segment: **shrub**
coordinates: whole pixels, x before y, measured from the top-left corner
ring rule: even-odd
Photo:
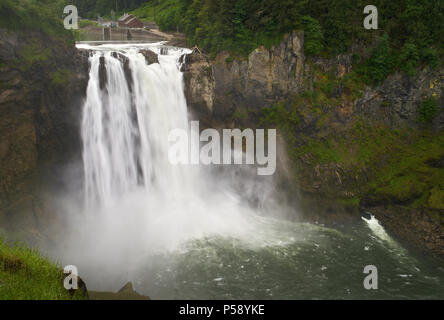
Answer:
[[[432,68],[432,69],[437,67],[438,65],[438,56],[436,52],[436,51],[429,47],[427,47],[423,49],[421,53],[421,59],[428,65]]]
[[[304,27],[304,51],[306,55],[319,55],[323,48],[322,40],[323,40],[322,28],[319,22],[315,19],[309,16],[304,16],[302,19],[302,23]]]
[[[406,43],[403,47],[399,57],[400,67],[400,69],[407,73],[408,75],[412,76],[416,74],[416,70],[418,65],[419,58],[419,54],[418,49],[416,45],[412,43]]]
[[[433,120],[437,112],[438,108],[438,104],[436,99],[432,97],[425,99],[421,104],[418,110],[419,114],[419,121],[422,122],[429,122]]]
[[[379,38],[378,44],[368,61],[361,72],[367,80],[376,84],[381,82],[392,72],[394,63],[393,62],[393,58],[392,51],[389,44],[389,38],[388,34],[385,34]]]

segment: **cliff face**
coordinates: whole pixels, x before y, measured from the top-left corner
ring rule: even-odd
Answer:
[[[421,122],[418,122],[418,109],[424,98],[431,97],[435,97],[438,101],[438,111],[430,126],[437,132],[444,129],[444,113],[441,111],[444,104],[444,70],[442,67],[434,70],[427,67],[419,71],[415,76],[409,76],[399,73],[389,76],[384,83],[374,88],[366,87],[361,97],[355,102],[354,107],[355,113],[364,117],[371,123],[382,123],[392,128],[399,127],[405,127],[418,128],[422,126]]]
[[[303,34],[296,32],[286,36],[279,46],[268,49],[261,47],[257,48],[245,59],[232,59],[227,51],[218,54],[214,61],[209,61],[207,56],[197,53],[184,56],[182,61],[186,88],[187,101],[202,118],[213,121],[224,121],[234,115],[244,113],[247,107],[258,109],[268,106],[274,101],[300,91],[302,86],[304,60],[303,49]]]
[[[333,222],[344,219],[359,219],[361,210],[368,210],[376,215],[391,232],[418,249],[444,258],[444,175],[444,125],[444,69],[423,67],[413,76],[397,73],[391,75],[380,85],[372,87],[365,84],[354,70],[352,55],[347,54],[329,58],[303,58],[303,33],[293,33],[286,36],[280,45],[269,50],[261,47],[253,51],[245,60],[231,59],[227,53],[220,53],[212,62],[204,54],[194,53],[183,57],[185,86],[188,104],[198,117],[209,125],[229,127],[262,126],[277,128],[286,141],[286,147],[293,169],[285,184],[307,219],[328,222]],[[422,117],[426,99],[434,100],[433,116],[425,121]]]
[[[0,77],[1,81],[0,94],[0,156],[0,225],[11,233],[36,228],[39,222],[39,214],[47,214],[46,204],[42,203],[39,195],[46,187],[47,182],[51,181],[57,184],[59,177],[59,168],[69,160],[80,156],[80,144],[78,132],[82,98],[86,89],[88,74],[87,57],[78,53],[72,42],[38,33],[15,33],[0,29]]]

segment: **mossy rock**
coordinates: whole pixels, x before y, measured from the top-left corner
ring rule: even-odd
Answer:
[[[444,209],[444,190],[438,187],[436,187],[431,190],[430,196],[428,200],[428,204],[431,208],[436,209]]]
[[[377,189],[373,191],[373,196],[381,200],[385,200],[391,203],[406,203],[421,196],[427,189],[427,185],[424,183],[418,181],[415,177],[409,176],[401,176],[390,181],[384,186]]]

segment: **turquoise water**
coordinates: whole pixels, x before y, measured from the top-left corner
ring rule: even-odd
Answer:
[[[268,228],[262,228],[264,234],[256,234],[247,240],[216,236],[188,242],[179,250],[165,254],[147,257],[135,283],[136,289],[154,299],[444,299],[444,268],[433,261],[415,257],[390,237],[375,220],[368,222],[363,221],[352,227],[334,229],[306,223],[293,223],[270,219],[264,221]],[[378,271],[378,290],[366,290],[363,285],[364,278],[368,275],[363,272],[365,265],[375,265]]]

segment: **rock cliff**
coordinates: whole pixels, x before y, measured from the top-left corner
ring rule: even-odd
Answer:
[[[49,181],[54,185],[60,182],[60,169],[70,161],[81,157],[78,129],[81,112],[81,105],[88,79],[88,64],[87,57],[76,50],[72,41],[49,36],[39,33],[11,32],[1,29],[0,34],[0,77],[1,81],[0,94],[0,165],[0,224],[11,234],[15,232],[20,233],[24,230],[34,230],[38,227],[40,214],[48,214],[47,204],[42,202],[40,196]],[[34,237],[30,232],[28,238]]]
[[[243,59],[230,57],[228,53],[221,52],[212,60],[203,54],[195,53],[182,57],[187,102],[197,117],[208,125],[229,127],[264,126],[277,128],[281,136],[285,138],[287,152],[293,168],[292,175],[283,175],[291,196],[307,219],[329,223],[359,219],[361,210],[370,210],[399,238],[404,239],[415,248],[443,257],[444,186],[442,182],[444,151],[443,143],[444,95],[444,68],[420,67],[414,76],[395,72],[377,86],[366,85],[355,70],[352,53],[328,58],[315,57],[305,58],[303,52],[303,33],[292,32],[280,44],[269,49],[259,47]],[[435,101],[436,109],[431,120],[421,120],[422,107],[427,99]],[[414,230],[414,235],[408,235],[403,230]]]
[[[286,36],[279,45],[269,49],[260,47],[251,52],[247,58],[233,58],[226,52],[219,53],[211,63],[206,56],[197,52],[186,56],[182,58],[187,100],[193,110],[206,119],[210,119],[214,122],[220,120],[224,121],[236,114],[244,112],[247,107],[259,109],[269,105],[274,101],[284,98],[293,93],[299,92],[302,87],[304,59],[303,50],[303,32],[294,32]]]

